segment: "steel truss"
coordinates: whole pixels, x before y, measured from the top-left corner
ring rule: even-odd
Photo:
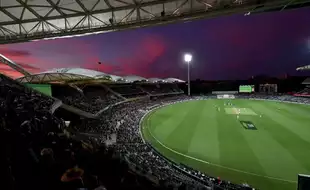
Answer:
[[[28,76],[31,74],[28,72],[20,66],[11,60],[4,56],[0,54],[0,64],[2,63],[9,66],[10,67],[16,71],[19,71],[17,72],[24,74],[22,75]]]
[[[59,82],[70,81],[77,80],[81,80],[92,79],[94,78],[83,75],[67,73],[41,73],[39,74],[29,75],[16,79],[16,81],[24,83],[42,83]]]
[[[20,42],[45,38],[51,38],[65,36],[90,34],[141,27],[152,25],[162,24],[177,21],[184,21],[194,19],[224,15],[235,13],[245,13],[253,11],[276,10],[282,10],[290,7],[305,6],[309,6],[309,0],[0,0],[0,44]]]

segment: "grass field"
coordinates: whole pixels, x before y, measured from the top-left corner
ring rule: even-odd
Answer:
[[[237,100],[222,100],[213,99],[207,100],[192,101],[174,104],[156,110],[146,116],[142,123],[142,131],[144,138],[148,141],[160,152],[168,158],[178,163],[182,163],[215,177],[219,176],[223,179],[237,183],[241,183],[245,182],[256,188],[272,190],[293,190],[297,189],[297,174],[301,173],[306,174],[310,174],[310,106],[266,101],[235,99]],[[227,105],[228,101],[234,105]]]

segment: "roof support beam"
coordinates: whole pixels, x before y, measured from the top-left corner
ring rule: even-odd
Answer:
[[[27,0],[24,2],[21,0],[15,0],[23,6],[23,7],[27,9],[38,18],[38,19],[43,20],[39,14],[37,12],[27,5],[27,1],[29,0]]]
[[[46,15],[44,16],[47,17],[54,9],[64,18],[65,22],[65,30],[67,30],[68,26],[67,15],[65,14],[64,13],[58,6],[60,2],[60,0],[59,0],[55,3],[51,0],[46,0],[52,7],[51,11],[48,11],[50,12]]]
[[[172,2],[177,1],[175,0],[156,0],[158,1],[153,1],[141,3],[140,6],[141,7],[145,7],[155,5]],[[131,10],[137,7],[136,6],[135,4],[131,4],[129,5],[124,6],[120,7],[117,7],[113,8],[113,12],[114,11]],[[91,14],[95,14],[106,13],[112,12],[112,9],[108,8],[108,9],[95,10],[91,12]],[[87,14],[83,12],[77,12],[79,13],[67,14],[67,18],[73,17],[77,17],[84,16]],[[61,16],[56,16],[44,17],[44,20],[51,20],[60,19],[64,18],[60,15]],[[22,20],[21,23],[23,23],[36,22],[40,20],[36,19],[24,19],[26,20]],[[5,22],[0,22],[0,25],[6,25],[17,24],[14,22],[9,21]],[[22,0],[18,0],[16,1],[20,1]],[[63,9],[62,7],[61,9]]]
[[[104,0],[105,2],[112,11],[113,9],[113,8],[110,3],[109,0]]]
[[[30,73],[23,69],[23,68],[12,61],[4,56],[0,54],[0,62],[7,65],[17,71],[25,75],[26,76],[30,76]]]
[[[1,19],[0,26],[0,44],[20,42],[38,39],[85,34],[90,34],[94,32],[107,32],[117,30],[121,30],[168,23],[179,21],[191,20],[222,15],[227,15],[235,13],[246,13],[250,11],[252,14],[267,11],[278,11],[306,6],[310,6],[310,0],[290,0],[289,4],[286,0],[267,0],[257,4],[257,0],[221,0],[211,1],[207,3],[206,0],[151,0],[153,1],[133,0],[131,2],[123,0],[113,0],[115,4],[111,5],[112,0],[92,0],[92,2],[87,2],[83,0],[75,0],[68,4],[62,4],[63,0],[39,0],[47,2],[43,5],[36,5],[34,0],[31,5],[27,4],[30,0],[15,0],[20,3],[18,11],[25,13],[21,18],[15,18],[8,7],[0,7],[0,11],[7,15],[12,19],[6,18],[7,20]],[[23,9],[31,13],[36,17],[27,17],[28,15]],[[47,12],[42,17],[41,9]],[[51,15],[57,11],[60,14]],[[90,7],[85,5],[92,3]]]
[[[90,11],[93,11],[98,4],[99,4],[100,0],[97,0],[97,1],[93,6]]]
[[[65,16],[65,15],[58,6],[60,2],[60,0],[58,0],[56,4],[52,1],[50,0],[46,0],[52,7],[52,8],[56,10],[60,15]]]
[[[20,16],[20,20],[24,19],[23,18],[26,7],[23,7],[22,12]],[[28,0],[26,0],[25,2],[26,4]]]
[[[20,20],[16,17],[13,15],[8,11],[0,6],[0,11],[1,11],[9,17],[16,22],[20,22]]]
[[[83,3],[79,0],[75,0],[80,7],[82,8],[85,13],[89,13],[89,10],[87,10]]]

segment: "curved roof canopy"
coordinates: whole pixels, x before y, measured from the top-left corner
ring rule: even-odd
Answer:
[[[146,78],[138,76],[132,75],[130,76],[125,76],[123,77],[126,81],[131,82],[139,81],[146,80],[148,80]]]
[[[18,78],[16,80],[23,83],[36,83],[51,82],[64,81],[79,80],[92,79],[92,77],[90,77],[83,75],[68,73],[40,73],[38,74],[30,75]]]
[[[165,80],[165,81],[173,83],[171,82],[185,82],[185,81],[175,78],[167,78],[163,80]]]
[[[20,82],[37,83],[65,81],[80,80],[91,79],[95,80],[100,79],[116,81],[136,82],[137,81],[158,82],[162,81],[165,82],[185,82],[181,80],[174,78],[163,79],[155,78],[146,79],[146,78],[140,76],[132,75],[122,77],[120,76],[112,75],[105,73],[88,69],[78,68],[58,68],[60,69],[55,69],[31,75],[24,76],[17,79],[16,80]]]
[[[153,82],[159,82],[163,81],[163,79],[157,78],[149,78],[148,81]]]
[[[310,70],[310,65],[305,65],[307,66],[304,66],[296,68],[297,71],[302,70]]]
[[[125,80],[123,77],[115,75],[109,75],[111,78],[111,80],[116,81],[121,81]]]
[[[96,78],[100,78],[106,76],[110,76],[110,75],[105,73],[93,70],[81,68],[57,68],[59,69],[55,69],[43,72],[41,73],[67,73],[81,75]]]
[[[145,0],[141,1],[135,0],[1,0],[0,9],[0,44],[26,41],[38,39],[47,39],[85,35],[148,26],[169,23],[177,21],[186,21],[194,19],[219,16],[235,13],[243,13],[270,11],[274,11],[305,6],[309,5],[307,0],[290,1],[284,0],[257,1],[255,0],[158,0]]]

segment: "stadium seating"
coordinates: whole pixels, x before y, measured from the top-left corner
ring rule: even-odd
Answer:
[[[159,83],[155,84],[141,84],[141,86],[144,90],[150,94],[156,95],[157,94],[161,94],[174,93],[178,93],[182,92],[178,87],[177,85],[172,83],[173,84],[167,83]]]
[[[0,81],[1,129],[1,146],[2,150],[1,159],[1,171],[4,181],[1,186],[5,189],[74,189],[81,188],[92,189],[96,188],[119,189],[156,189],[160,187],[164,189],[170,185],[179,185],[181,179],[177,178],[172,181],[166,182],[158,187],[159,181],[154,185],[147,176],[152,176],[140,172],[147,170],[129,169],[130,157],[121,156],[122,151],[129,152],[120,144],[115,144],[108,147],[103,143],[97,140],[104,134],[108,134],[126,132],[128,131],[122,127],[118,132],[119,125],[113,126],[109,124],[115,124],[114,119],[119,119],[119,116],[116,117],[114,112],[118,107],[107,111],[99,122],[93,122],[89,120],[82,122],[78,122],[67,128],[63,120],[52,115],[49,110],[53,104],[54,99],[27,88],[6,77],[1,75]],[[101,136],[92,138],[89,134],[86,139],[77,134],[88,131],[92,128],[81,128],[85,123],[90,127],[97,126],[95,132]],[[130,132],[132,139],[138,139],[134,130]],[[120,136],[120,142],[127,142],[130,140],[125,138],[125,134],[123,134],[123,140]],[[162,168],[154,166],[152,174],[157,172]],[[187,180],[182,184],[195,187],[195,183],[188,184]],[[80,127],[78,131],[67,131],[72,128]],[[129,118],[126,114],[117,112],[125,118]],[[134,149],[139,149],[139,144]],[[130,164],[130,169],[134,166]],[[137,160],[134,156],[133,160]]]
[[[294,94],[294,96],[306,97],[310,97],[310,87],[307,87],[301,91]]]
[[[122,85],[117,87],[107,85],[115,92],[126,96],[131,94],[137,97],[145,91],[151,94],[159,94],[166,93],[170,96],[160,96],[155,99],[143,98],[132,101],[124,101],[119,97],[105,88],[91,85],[84,86],[81,91],[71,87],[59,85],[53,86],[53,95],[69,104],[93,113],[106,107],[97,120],[75,117],[67,127],[61,116],[55,116],[50,111],[56,99],[41,94],[14,81],[0,74],[0,144],[2,151],[0,156],[1,176],[4,176],[2,186],[6,189],[74,189],[80,188],[91,189],[164,189],[245,189],[245,185],[239,185],[217,179],[206,175],[189,167],[173,163],[164,157],[149,144],[144,142],[140,135],[139,124],[142,118],[146,113],[159,106],[186,100],[212,98],[217,96],[194,97],[190,98],[184,95],[170,95],[174,92],[181,92],[175,84],[143,84],[139,86]],[[310,104],[310,99],[285,95],[283,96],[248,95],[239,97],[293,102]]]
[[[53,92],[53,96],[63,101],[63,103],[73,106],[84,111],[92,113],[96,113],[101,110],[108,106],[117,102],[121,100],[115,95],[114,95],[105,89],[99,86],[94,86],[88,85],[84,87],[82,92],[72,87],[64,85],[54,85],[52,86]]]
[[[282,101],[287,102],[291,102],[303,104],[310,104],[310,100],[309,98],[297,97],[289,95],[280,95],[282,96],[268,95],[270,96],[264,95],[253,94],[249,95],[244,95],[240,96],[239,94],[239,97],[244,98],[260,99],[265,100]]]
[[[137,97],[142,96],[146,96],[147,94],[146,92],[141,89],[138,85],[130,84],[114,84],[107,86],[114,91],[127,98]]]

